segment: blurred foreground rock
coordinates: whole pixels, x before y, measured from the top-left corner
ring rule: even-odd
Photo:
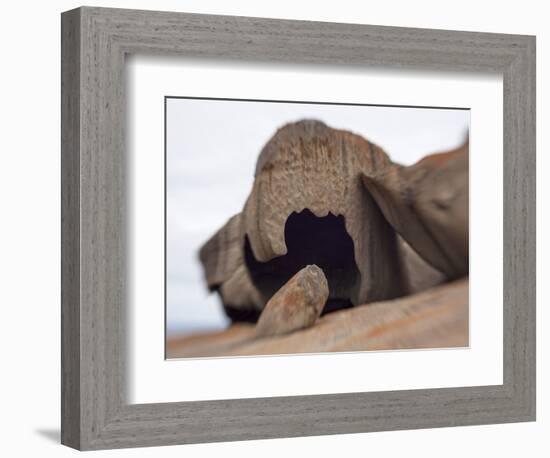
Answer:
[[[372,303],[334,312],[323,316],[311,327],[280,336],[257,338],[255,326],[250,324],[235,324],[220,332],[192,335],[187,337],[167,339],[167,358],[174,358],[301,353],[403,349],[458,347],[468,346],[468,278],[438,286],[434,287],[422,292],[397,299]]]

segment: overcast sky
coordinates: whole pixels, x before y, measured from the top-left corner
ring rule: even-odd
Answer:
[[[256,159],[263,146],[279,127],[287,123],[306,118],[319,120],[334,128],[350,130],[381,146],[394,161],[408,165],[428,154],[453,148],[462,143],[468,131],[470,114],[468,110],[284,103],[180,99],[170,98],[167,102],[167,297],[167,334],[219,329],[228,324],[217,297],[207,291],[198,257],[198,248],[234,214],[240,212],[251,189]]]

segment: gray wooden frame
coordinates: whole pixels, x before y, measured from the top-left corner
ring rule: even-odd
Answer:
[[[535,37],[527,36],[281,20],[83,7],[62,14],[62,443],[78,449],[95,449],[314,435],[525,421],[535,420]],[[126,275],[126,239],[125,56],[130,53],[147,53],[214,58],[256,60],[274,62],[460,70],[503,73],[504,82],[504,345],[502,385],[453,388],[133,405],[126,401],[125,339]]]

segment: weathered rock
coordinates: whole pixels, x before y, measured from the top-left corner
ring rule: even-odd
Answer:
[[[305,120],[285,125],[279,129],[263,148],[258,159],[253,187],[242,212],[242,228],[246,237],[245,259],[252,281],[266,301],[299,269],[308,264],[315,264],[322,268],[328,280],[331,300],[347,300],[353,305],[396,297],[405,293],[406,285],[400,263],[395,232],[384,218],[380,210],[361,182],[361,176],[379,173],[395,166],[382,149],[360,136],[348,131],[334,129],[316,120]],[[303,250],[304,245],[314,242],[315,249]]]
[[[222,283],[218,290],[223,302],[226,313],[233,321],[241,321],[256,322],[261,312],[263,305],[262,299],[258,291],[252,283],[246,266],[243,264],[237,268],[232,276],[226,281]]]
[[[247,324],[235,324],[222,331],[168,339],[167,344],[167,358],[285,354],[385,350],[457,347],[467,347],[469,343],[469,334],[468,279],[462,279],[426,290],[420,293],[389,301],[379,302],[339,311],[320,317],[313,326],[288,334],[258,339],[254,338],[255,326]]]
[[[234,321],[243,321],[256,322],[265,302],[252,282],[248,270],[245,265],[243,254],[244,246],[244,237],[241,225],[241,213],[230,218],[227,223],[214,234],[200,249],[199,257],[204,269],[205,278],[209,291],[215,291],[220,295],[226,314]]]
[[[427,262],[399,235],[399,254],[404,272],[406,273],[407,285],[407,293],[408,295],[420,292],[437,285],[444,283],[447,279],[446,275],[435,268]]]
[[[329,295],[327,279],[321,269],[315,265],[308,265],[293,276],[267,303],[256,325],[256,334],[259,338],[286,334],[313,325],[321,313]]]
[[[429,155],[410,167],[397,166],[371,175],[363,175],[362,180],[382,211],[386,219],[411,247],[424,259],[438,270],[444,273],[447,279],[456,279],[468,274],[469,268],[469,169],[468,142],[461,147],[449,152]]]
[[[206,282],[210,290],[216,289],[231,278],[239,267],[244,264],[242,253],[243,243],[242,221],[241,214],[236,214],[228,220],[226,224],[219,229],[201,248],[199,252],[199,258],[203,266]]]
[[[235,321],[255,321],[268,301],[297,272],[309,263],[321,268],[328,282],[329,296],[326,311],[404,296],[468,274],[468,144],[453,152],[430,155],[409,168],[393,163],[382,149],[360,136],[347,131],[333,129],[320,122],[308,120],[284,125],[266,144],[258,159],[253,187],[241,213],[234,216],[201,248],[200,255],[209,289],[219,293],[227,314]]]

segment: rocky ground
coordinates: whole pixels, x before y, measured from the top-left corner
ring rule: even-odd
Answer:
[[[250,324],[236,324],[220,332],[199,334],[172,338],[167,341],[166,353],[168,358],[231,356],[332,352],[459,347],[469,346],[468,319],[469,309],[468,282],[467,278],[394,300],[368,304],[327,314],[318,319],[313,326],[282,335],[267,337],[258,337],[255,326]]]

